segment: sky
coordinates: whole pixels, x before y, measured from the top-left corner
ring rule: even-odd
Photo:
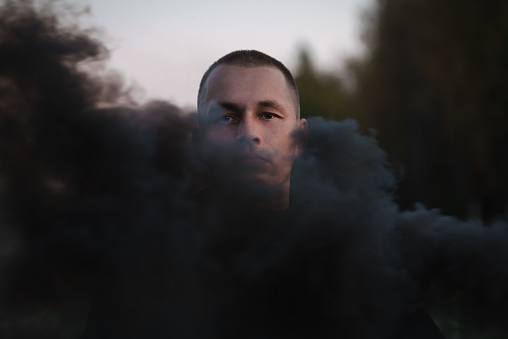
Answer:
[[[144,100],[153,99],[169,100],[177,105],[190,108],[194,107],[200,78],[209,66],[218,58],[236,49],[257,49],[279,59],[292,71],[296,69],[298,52],[302,46],[308,48],[314,61],[323,70],[338,69],[346,57],[361,54],[363,45],[360,38],[362,29],[362,14],[374,5],[374,0],[259,0],[255,1],[231,0],[123,0],[70,0],[70,2],[90,7],[90,15],[85,18],[87,23],[102,29],[105,42],[112,51],[109,67],[121,72],[128,84],[135,84],[144,89]]]

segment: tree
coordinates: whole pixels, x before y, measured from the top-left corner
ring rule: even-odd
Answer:
[[[505,112],[508,105],[508,97],[502,94],[508,91],[508,46],[505,42],[508,36],[508,4],[502,1],[479,2],[474,0],[459,1],[417,0],[379,0],[367,24],[365,35],[368,52],[361,60],[353,60],[348,64],[355,86],[351,107],[363,126],[376,128],[381,144],[395,161],[402,164],[404,171],[400,192],[400,202],[406,209],[416,201],[422,201],[430,207],[441,207],[446,213],[487,219],[507,215],[508,197],[508,116]]]
[[[304,48],[299,52],[299,65],[296,72],[295,80],[298,86],[300,96],[301,116],[305,118],[312,116],[321,116],[328,119],[340,120],[351,116],[349,108],[349,96],[345,90],[342,80],[336,75],[317,71],[311,58],[309,51]]]

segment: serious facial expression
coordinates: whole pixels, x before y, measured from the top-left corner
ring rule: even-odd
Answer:
[[[245,67],[233,65],[220,65],[212,72],[208,81],[206,95],[202,109],[200,125],[202,132],[202,139],[218,152],[222,150],[222,154],[233,149],[238,150],[232,162],[233,171],[241,176],[252,178],[269,185],[289,185],[290,175],[294,159],[301,149],[293,136],[296,130],[306,124],[305,120],[297,119],[294,104],[284,76],[278,69],[271,67]]]

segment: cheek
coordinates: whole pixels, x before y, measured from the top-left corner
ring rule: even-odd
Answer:
[[[208,129],[205,135],[205,140],[214,144],[226,144],[232,142],[233,139],[234,141],[234,136],[232,131],[230,129],[226,128],[211,128],[209,129]]]
[[[292,136],[292,131],[290,130],[283,130],[285,131],[281,131],[275,135],[274,141],[274,145],[279,152],[283,155],[289,155],[293,153],[294,153],[295,148],[296,144],[293,137]]]
[[[276,159],[276,166],[279,170],[284,171],[289,170],[292,166],[295,157],[296,151],[296,145],[291,135],[286,134],[284,137],[280,136],[273,144],[274,148],[274,154]]]
[[[234,164],[237,160],[243,150],[239,145],[236,139],[234,130],[227,128],[218,128],[216,129],[210,129],[205,132],[201,148],[202,146],[203,159],[211,166],[224,166]]]

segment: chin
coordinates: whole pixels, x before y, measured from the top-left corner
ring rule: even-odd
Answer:
[[[257,174],[253,174],[246,179],[251,181],[251,182],[264,187],[276,189],[280,187],[284,187],[288,181],[289,180],[282,180],[281,178],[272,176],[272,175],[264,173],[259,173]]]

